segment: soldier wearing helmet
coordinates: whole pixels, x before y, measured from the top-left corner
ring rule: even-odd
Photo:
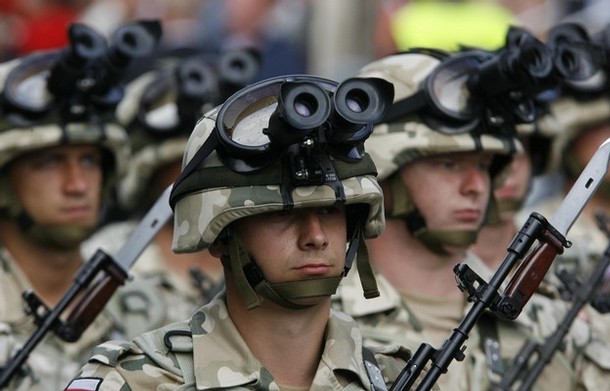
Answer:
[[[385,57],[364,67],[358,76],[383,78],[394,84],[396,92],[394,103],[387,117],[376,126],[366,146],[378,169],[385,200],[386,229],[379,237],[368,242],[371,261],[374,266],[381,296],[365,303],[351,293],[356,283],[353,275],[349,274],[335,298],[336,306],[351,315],[359,323],[366,340],[381,343],[398,343],[409,346],[423,340],[436,347],[440,346],[460,322],[469,308],[466,296],[456,288],[454,266],[464,262],[485,278],[489,277],[489,268],[469,250],[495,203],[492,190],[501,183],[513,154],[523,151],[514,129],[519,120],[511,111],[502,111],[491,98],[484,101],[488,110],[477,110],[465,103],[475,87],[461,84],[470,71],[479,72],[478,62],[486,63],[488,58],[479,56],[481,52],[467,52],[450,55],[431,50],[422,49]],[[544,323],[523,316],[515,322],[501,321],[485,313],[468,337],[466,356],[463,361],[452,363],[447,373],[439,379],[439,387],[457,390],[484,390],[500,379],[504,366],[510,361],[525,339],[537,333]],[[540,379],[536,389],[573,389],[573,368],[564,365],[565,356],[553,360]],[[509,244],[496,243],[505,249]]]
[[[201,52],[195,52],[184,55],[165,55],[155,60],[156,68],[142,74],[127,85],[125,97],[117,107],[117,118],[128,130],[133,151],[126,175],[118,185],[118,199],[121,206],[131,217],[125,221],[115,222],[104,227],[86,243],[87,251],[101,248],[111,254],[116,252],[123,244],[141,216],[180,173],[182,159],[188,136],[201,115],[221,102],[256,76],[259,61],[256,53],[249,50],[240,50],[212,56]],[[223,286],[222,268],[219,262],[207,252],[180,254],[172,252],[173,225],[169,223],[162,227],[153,241],[138,259],[131,271],[138,278],[121,288],[121,307],[111,307],[126,320],[124,334],[128,337],[133,337],[142,332],[187,318],[198,308],[210,300]]]
[[[551,167],[558,172],[562,180],[562,186],[556,194],[533,204],[519,213],[518,218],[522,221],[532,210],[543,214],[552,212],[557,209],[565,195],[600,145],[610,138],[610,101],[604,92],[600,94],[580,94],[565,89],[563,94],[556,100],[550,103],[549,112],[540,120],[541,126],[554,127],[560,131],[552,144]],[[555,273],[560,270],[567,270],[570,274],[583,280],[591,273],[608,246],[608,238],[598,227],[594,215],[599,212],[607,214],[610,210],[609,196],[610,182],[607,175],[597,189],[568,233],[567,238],[573,245],[557,257],[553,265]],[[610,276],[606,273],[597,298],[593,300],[594,307],[587,308],[585,317],[596,333],[604,339],[606,343],[610,343],[610,334],[607,326],[609,317],[607,313],[609,308]],[[608,353],[597,352],[593,357],[607,357]],[[561,284],[555,277],[552,282]]]
[[[73,282],[74,276],[84,263],[79,246],[97,227],[102,218],[102,210],[118,177],[124,172],[129,154],[127,133],[104,108],[95,107],[75,89],[73,94],[49,93],[46,76],[61,57],[59,51],[39,53],[0,64],[0,82],[2,86],[2,118],[0,126],[0,261],[0,321],[8,325],[16,346],[20,346],[37,328],[32,315],[26,313],[22,292],[32,291],[42,304],[34,311],[41,316],[43,308],[55,306]],[[102,313],[76,343],[67,343],[54,335],[48,336],[30,356],[27,370],[22,371],[12,380],[17,384],[21,374],[31,374],[31,382],[21,382],[21,389],[61,389],[72,378],[84,361],[90,349],[109,335],[114,322],[106,313]]]
[[[375,179],[375,168],[362,146],[375,121],[383,114],[392,97],[392,86],[382,80],[350,79],[340,84],[312,76],[297,75],[265,80],[239,91],[219,107],[209,112],[199,121],[189,139],[184,156],[182,172],[174,184],[170,201],[174,209],[174,252],[196,252],[207,249],[221,261],[227,287],[209,303],[198,310],[189,320],[138,336],[130,343],[109,342],[99,346],[68,389],[132,389],[144,384],[153,388],[172,388],[178,385],[195,386],[200,389],[217,388],[278,389],[289,388],[318,389],[382,389],[396,377],[409,355],[404,348],[390,347],[376,353],[363,348],[358,330],[350,318],[331,309],[330,299],[354,261],[362,277],[360,294],[372,298],[378,293],[368,260],[364,239],[378,236],[384,225],[382,193]]]

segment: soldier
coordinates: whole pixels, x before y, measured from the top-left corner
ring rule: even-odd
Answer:
[[[107,225],[87,241],[85,251],[91,253],[100,248],[111,254],[116,253],[143,214],[180,173],[182,158],[189,134],[202,114],[226,99],[229,93],[244,85],[254,77],[258,68],[256,55],[248,50],[228,52],[212,61],[201,52],[183,56],[165,56],[157,59],[155,69],[144,73],[127,85],[125,97],[117,107],[117,118],[128,130],[133,150],[127,174],[118,186],[119,204],[132,216],[127,220]],[[178,254],[171,251],[173,226],[170,222],[161,228],[153,241],[138,259],[131,271],[137,278],[119,290],[123,300],[114,300],[110,309],[125,320],[123,333],[130,339],[145,331],[188,318],[196,309],[210,300],[222,287],[222,268],[219,262],[206,251],[194,254]]]
[[[546,215],[557,209],[564,196],[600,145],[610,137],[610,101],[605,95],[585,94],[577,94],[565,91],[560,98],[550,103],[549,111],[540,121],[540,126],[558,129],[559,132],[552,145],[551,166],[558,171],[564,180],[563,187],[555,196],[544,199],[520,211],[517,217],[517,221],[523,221],[533,211]],[[596,212],[610,213],[609,193],[610,183],[607,175],[597,189],[568,233],[567,239],[573,244],[557,257],[553,265],[553,272],[565,269],[582,281],[590,274],[609,244],[609,239],[598,227],[594,217]],[[602,313],[589,306],[583,314],[595,331],[606,343],[610,343],[610,333],[607,325],[610,315],[605,313],[609,307],[607,296],[600,296],[598,308]],[[610,291],[610,277],[607,272],[599,292],[606,294]],[[553,283],[560,284],[557,278],[552,278]],[[600,352],[595,352],[593,357],[600,357]]]
[[[350,79],[338,86],[333,82],[311,76],[291,76],[266,80],[243,89],[204,117],[196,126],[187,145],[181,174],[174,186],[171,199],[175,211],[173,250],[179,252],[194,252],[209,248],[212,255],[221,259],[227,288],[187,320],[138,336],[131,343],[108,342],[99,346],[68,390],[170,389],[174,387],[272,389],[384,389],[384,382],[392,382],[410,355],[404,348],[387,347],[372,354],[362,346],[360,334],[352,319],[331,309],[330,299],[353,260],[358,264],[366,297],[375,296],[376,288],[366,253],[364,238],[377,236],[384,226],[382,197],[369,156],[362,152],[362,144],[380,115],[379,111],[391,101],[391,86],[381,80]]]
[[[88,104],[86,98],[76,92],[68,97],[56,94],[50,100],[44,77],[52,65],[57,63],[58,52],[43,52],[1,64],[0,69],[3,100],[0,140],[0,292],[0,321],[8,325],[16,345],[21,345],[37,328],[32,316],[25,313],[22,292],[33,291],[42,303],[34,311],[39,315],[45,307],[55,307],[73,281],[74,276],[84,263],[79,246],[96,228],[101,219],[101,212],[115,182],[125,170],[129,153],[128,138],[125,131],[105,109]],[[103,312],[76,343],[68,343],[50,334],[30,356],[28,363],[34,384],[26,385],[27,389],[62,389],[83,364],[91,349],[101,341],[109,337],[113,320]],[[19,373],[13,383],[19,383]]]
[[[422,50],[390,56],[365,66],[359,75],[365,77],[381,77],[393,83],[396,90],[395,100],[389,116],[375,128],[365,145],[378,168],[380,183],[384,192],[387,223],[385,231],[378,238],[369,241],[370,257],[377,274],[381,296],[366,303],[353,294],[354,276],[349,274],[337,294],[335,302],[338,307],[354,317],[361,327],[365,340],[409,345],[421,339],[438,348],[448,338],[469,308],[465,295],[456,288],[454,265],[465,262],[485,279],[485,264],[467,249],[474,242],[487,214],[494,186],[503,176],[512,154],[519,152],[522,147],[514,135],[514,122],[508,117],[494,123],[479,121],[472,117],[452,118],[444,103],[452,103],[451,108],[466,107],[452,98],[465,99],[454,90],[461,87],[457,84],[440,86],[434,82],[460,71],[476,60],[467,53],[448,58],[441,53]],[[499,380],[502,366],[514,356],[524,340],[536,331],[536,322],[523,315],[514,322],[502,321],[484,313],[468,337],[465,360],[451,363],[447,374],[438,379],[440,387],[455,390],[488,390],[491,382]],[[574,389],[576,369],[570,365],[569,357],[559,352],[541,377],[536,389]],[[423,94],[428,94],[429,99],[421,99]],[[496,128],[494,124],[506,124]]]

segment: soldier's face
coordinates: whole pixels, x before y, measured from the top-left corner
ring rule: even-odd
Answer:
[[[43,149],[33,152],[19,158],[10,165],[8,171],[9,181],[23,207],[30,217],[39,225],[93,227],[97,222],[100,209],[100,203],[103,175],[101,163],[102,153],[98,147],[87,145],[65,145]]]
[[[298,209],[285,212],[275,212],[252,216],[238,221],[235,225],[235,231],[245,247],[261,269],[267,281],[272,283],[292,281],[324,277],[336,277],[342,273],[345,261],[346,241],[346,217],[344,207],[340,206]]]
[[[527,153],[522,153],[513,157],[506,176],[500,186],[494,190],[495,199],[499,202],[516,202],[524,200],[529,190],[532,173],[531,159]],[[514,218],[515,210],[508,210],[501,214],[502,221],[508,221]]]
[[[400,174],[416,206],[425,218],[428,229],[432,231],[457,230],[475,230],[480,227],[483,222],[490,195],[490,183],[489,166],[491,162],[491,155],[482,153],[454,153],[425,158],[409,163],[402,168]]]

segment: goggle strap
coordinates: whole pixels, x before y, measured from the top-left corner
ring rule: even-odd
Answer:
[[[381,122],[393,122],[408,115],[419,111],[426,107],[428,103],[425,92],[419,89],[416,93],[393,103],[384,118]]]
[[[174,184],[170,197],[170,205],[175,205],[177,201],[185,195],[195,191],[199,191],[212,188],[223,187],[264,186],[274,184],[279,185],[286,182],[282,182],[282,170],[278,167],[273,167],[250,174],[236,172],[225,166],[219,166],[217,167],[207,167],[203,170],[194,169],[188,176],[180,175]],[[357,176],[376,175],[376,169],[369,155],[366,153],[362,160],[356,163],[349,163],[334,159],[333,164],[339,180]]]
[[[278,170],[260,172],[255,175],[249,175],[237,173],[223,166],[216,167],[208,167],[203,170],[196,170],[190,176],[186,178],[180,183],[175,185],[173,192],[174,200],[171,200],[174,204],[184,195],[197,191],[222,187],[226,187],[265,186],[273,184],[281,184],[281,177]]]
[[[176,188],[204,161],[219,144],[216,132],[212,132],[212,134],[197,151],[193,157],[185,167],[175,181],[170,194],[170,205],[175,205],[177,196],[176,193]]]

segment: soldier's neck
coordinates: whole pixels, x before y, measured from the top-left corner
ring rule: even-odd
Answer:
[[[417,293],[432,297],[458,297],[463,295],[456,287],[455,278],[453,267],[464,259],[466,249],[454,249],[452,253],[445,255],[438,254],[430,250],[419,240],[415,238],[406,230],[404,221],[397,219],[388,219],[385,229],[381,236],[368,242],[371,260],[377,272],[381,273],[398,291],[406,294],[411,293]]]
[[[330,311],[330,298],[321,300],[319,304],[309,308],[296,310],[282,307],[267,300],[263,302],[261,306],[248,311],[243,305],[231,305],[242,298],[235,297],[237,293],[231,277],[227,276],[227,299],[229,314],[250,350],[273,376],[278,384],[293,387],[309,387],[313,380],[324,346],[324,337]]]
[[[517,228],[513,219],[498,224],[486,225],[480,230],[477,236],[477,241],[470,248],[490,269],[495,270],[500,266],[507,254],[507,248],[514,238],[517,232]]]
[[[23,232],[12,221],[0,221],[0,242],[8,251],[27,278],[33,288],[46,305],[53,306],[58,302],[72,282],[75,274],[82,265],[83,259],[79,248],[62,250],[45,246]]]

